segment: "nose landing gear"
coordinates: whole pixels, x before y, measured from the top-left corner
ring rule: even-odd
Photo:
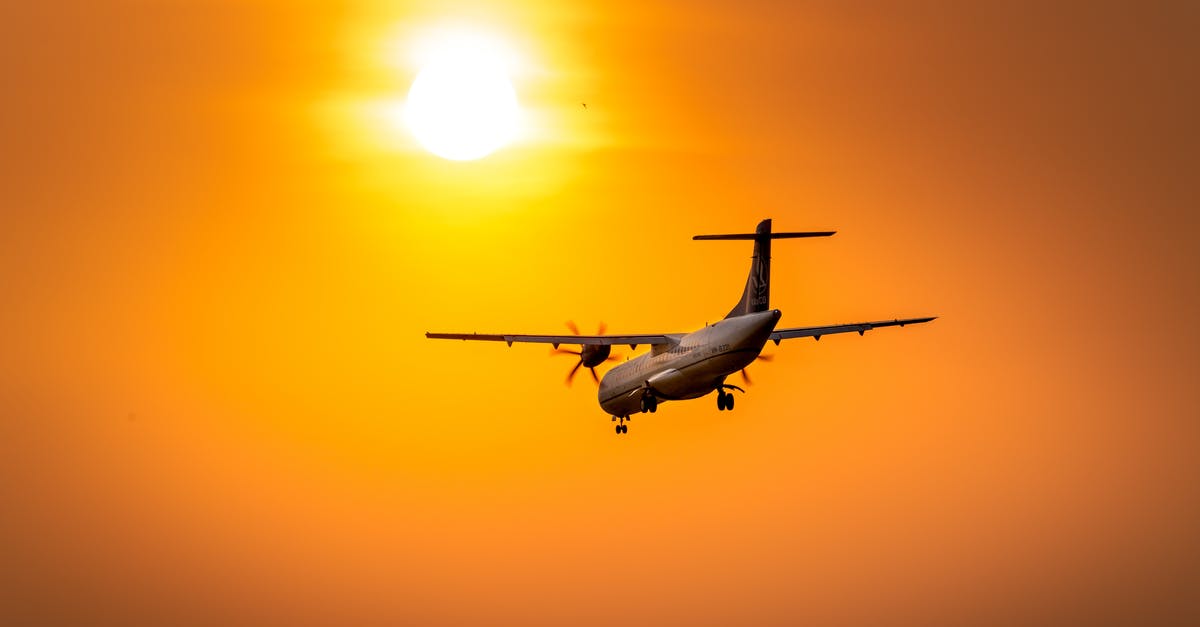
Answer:
[[[630,420],[630,417],[626,416],[621,417],[613,416],[612,420],[615,421],[620,420],[620,423],[615,426],[615,433],[619,435],[623,434],[628,432],[628,425],[624,424],[626,420]]]

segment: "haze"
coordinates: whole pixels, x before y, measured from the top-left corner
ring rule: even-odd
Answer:
[[[1197,6],[1193,3],[1114,3],[534,2],[107,1],[4,4],[0,47],[0,622],[7,624],[548,624],[1195,624],[1200,618],[1200,433],[1198,393]],[[670,404],[616,438],[587,377],[562,385],[570,363],[539,348],[428,342],[425,330],[563,333],[566,319],[616,332],[688,331],[723,315],[740,294],[748,250],[689,240],[692,234],[744,232],[768,216],[780,230],[838,229],[837,237],[775,248],[772,297],[788,326],[938,314],[933,324],[768,347],[775,361],[750,367],[755,384],[731,414],[705,401]],[[534,126],[522,140],[474,163],[433,158],[391,122],[415,72],[396,50],[444,18],[480,23],[505,37],[527,63],[513,79]]]

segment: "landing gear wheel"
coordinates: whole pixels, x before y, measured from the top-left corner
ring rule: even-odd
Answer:
[[[626,425],[620,425],[621,431],[623,434],[628,432],[628,426]]]
[[[615,428],[615,433],[619,435],[623,432],[623,425],[616,425]]]
[[[656,397],[650,396],[648,400],[649,409],[650,413],[654,413],[657,411],[658,401]]]
[[[727,394],[722,390],[720,390],[717,399],[717,405],[719,411],[723,411],[726,409],[727,399]]]
[[[733,394],[731,393],[726,396],[725,406],[727,410],[732,411],[734,407],[734,402],[735,398]]]

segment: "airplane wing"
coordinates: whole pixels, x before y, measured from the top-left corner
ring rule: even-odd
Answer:
[[[512,334],[480,334],[436,333],[426,332],[426,337],[430,339],[440,339],[506,342],[510,346],[515,342],[551,344],[556,348],[561,344],[586,345],[629,345],[631,349],[641,344],[668,344],[673,341],[665,334],[592,335],[534,335]]]
[[[923,323],[933,321],[936,317],[930,317],[854,323],[848,324],[791,328],[777,329],[771,334],[769,339],[774,341],[777,346],[781,340],[795,338],[812,337],[817,341],[824,335],[852,332],[856,332],[861,336],[867,331],[881,327],[898,326],[902,327],[906,325]]]

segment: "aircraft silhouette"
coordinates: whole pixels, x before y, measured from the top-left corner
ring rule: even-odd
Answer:
[[[755,242],[749,275],[741,298],[724,319],[689,333],[605,334],[603,325],[597,335],[581,335],[571,322],[572,335],[426,333],[426,338],[506,342],[510,346],[517,342],[551,344],[557,351],[562,344],[580,345],[580,351],[566,351],[580,358],[568,377],[568,383],[580,366],[588,368],[596,378],[594,367],[612,359],[611,350],[613,345],[627,345],[632,349],[643,344],[651,345],[649,352],[613,367],[599,381],[598,402],[617,424],[616,434],[628,433],[626,422],[635,413],[655,413],[661,402],[695,399],[716,391],[718,410],[733,410],[735,397],[729,390],[746,391],[725,381],[727,377],[741,370],[745,382],[750,383],[744,369],[757,359],[769,359],[760,353],[769,340],[777,345],[783,340],[855,332],[861,335],[872,329],[929,322],[937,317],[908,318],[844,324],[776,329],[782,311],[769,308],[771,244],[773,240],[833,236],[834,231],[772,233],[770,218],[759,223],[754,233],[698,235],[693,240],[745,240]]]

